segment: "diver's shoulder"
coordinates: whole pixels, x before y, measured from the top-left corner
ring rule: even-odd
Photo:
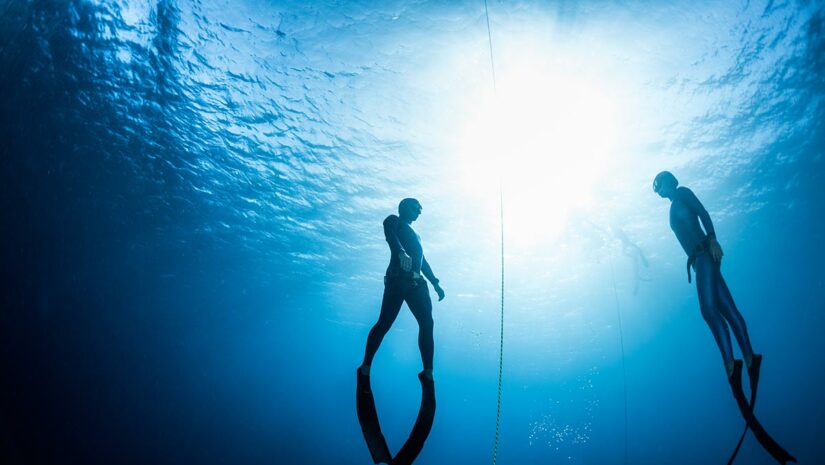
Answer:
[[[390,214],[385,218],[383,222],[385,226],[386,225],[397,224],[399,220],[398,216],[394,214]]]
[[[677,195],[681,198],[686,198],[695,197],[695,195],[692,190],[687,187],[683,186],[679,186],[676,190]]]

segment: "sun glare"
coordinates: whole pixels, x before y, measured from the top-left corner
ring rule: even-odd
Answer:
[[[508,242],[528,245],[538,240],[555,237],[563,230],[572,211],[590,204],[593,199],[593,189],[607,169],[606,165],[617,137],[617,124],[614,105],[610,95],[595,83],[583,77],[563,74],[538,60],[523,60],[498,75],[497,91],[486,96],[480,110],[468,118],[460,141],[459,156],[462,187],[468,194],[489,198],[502,188],[505,212],[505,227],[508,231]]]

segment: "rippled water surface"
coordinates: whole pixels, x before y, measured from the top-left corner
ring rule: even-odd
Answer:
[[[503,225],[505,283],[504,372],[499,463],[723,464],[743,425],[692,287],[685,283],[684,255],[668,226],[668,204],[650,191],[653,175],[668,168],[697,193],[712,216],[726,256],[723,271],[765,362],[757,413],[770,432],[805,464],[823,456],[822,295],[825,117],[825,6],[821,1],[641,2],[489,2],[489,36],[484,2],[369,2],[0,0],[0,144],[3,260],[0,448],[4,463],[370,463],[353,407],[354,369],[360,362],[367,333],[377,317],[388,253],[380,222],[408,195],[419,198],[425,210],[415,226],[448,298],[435,305],[437,416],[419,464],[486,463],[492,456],[496,411]],[[373,364],[373,387],[390,449],[398,450],[414,421],[419,401],[416,321],[403,309]],[[751,436],[740,455],[741,463],[773,463]]]

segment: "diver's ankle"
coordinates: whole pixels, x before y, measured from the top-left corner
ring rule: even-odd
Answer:
[[[425,378],[431,381],[433,380],[433,370],[431,369],[424,369],[422,373]]]
[[[755,361],[759,360],[761,363],[762,355],[754,352],[752,352],[750,356],[750,358],[746,358],[745,362],[748,370],[752,370],[751,369]]]
[[[359,373],[360,373],[365,376],[370,376],[370,365],[366,364],[362,364],[359,368]]]
[[[750,369],[752,365],[753,361],[753,354],[749,355],[751,356],[743,356],[745,363],[747,369]]]
[[[735,362],[733,361],[729,361],[731,362],[725,362],[725,367],[728,379],[732,377],[734,373]]]

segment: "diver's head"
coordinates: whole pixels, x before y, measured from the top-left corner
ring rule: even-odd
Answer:
[[[672,198],[678,186],[678,181],[672,173],[668,171],[661,171],[655,178],[653,182],[653,190],[663,198]]]
[[[399,217],[404,221],[410,223],[414,221],[418,218],[422,211],[422,207],[418,200],[411,198],[404,198],[399,204],[398,209]]]

